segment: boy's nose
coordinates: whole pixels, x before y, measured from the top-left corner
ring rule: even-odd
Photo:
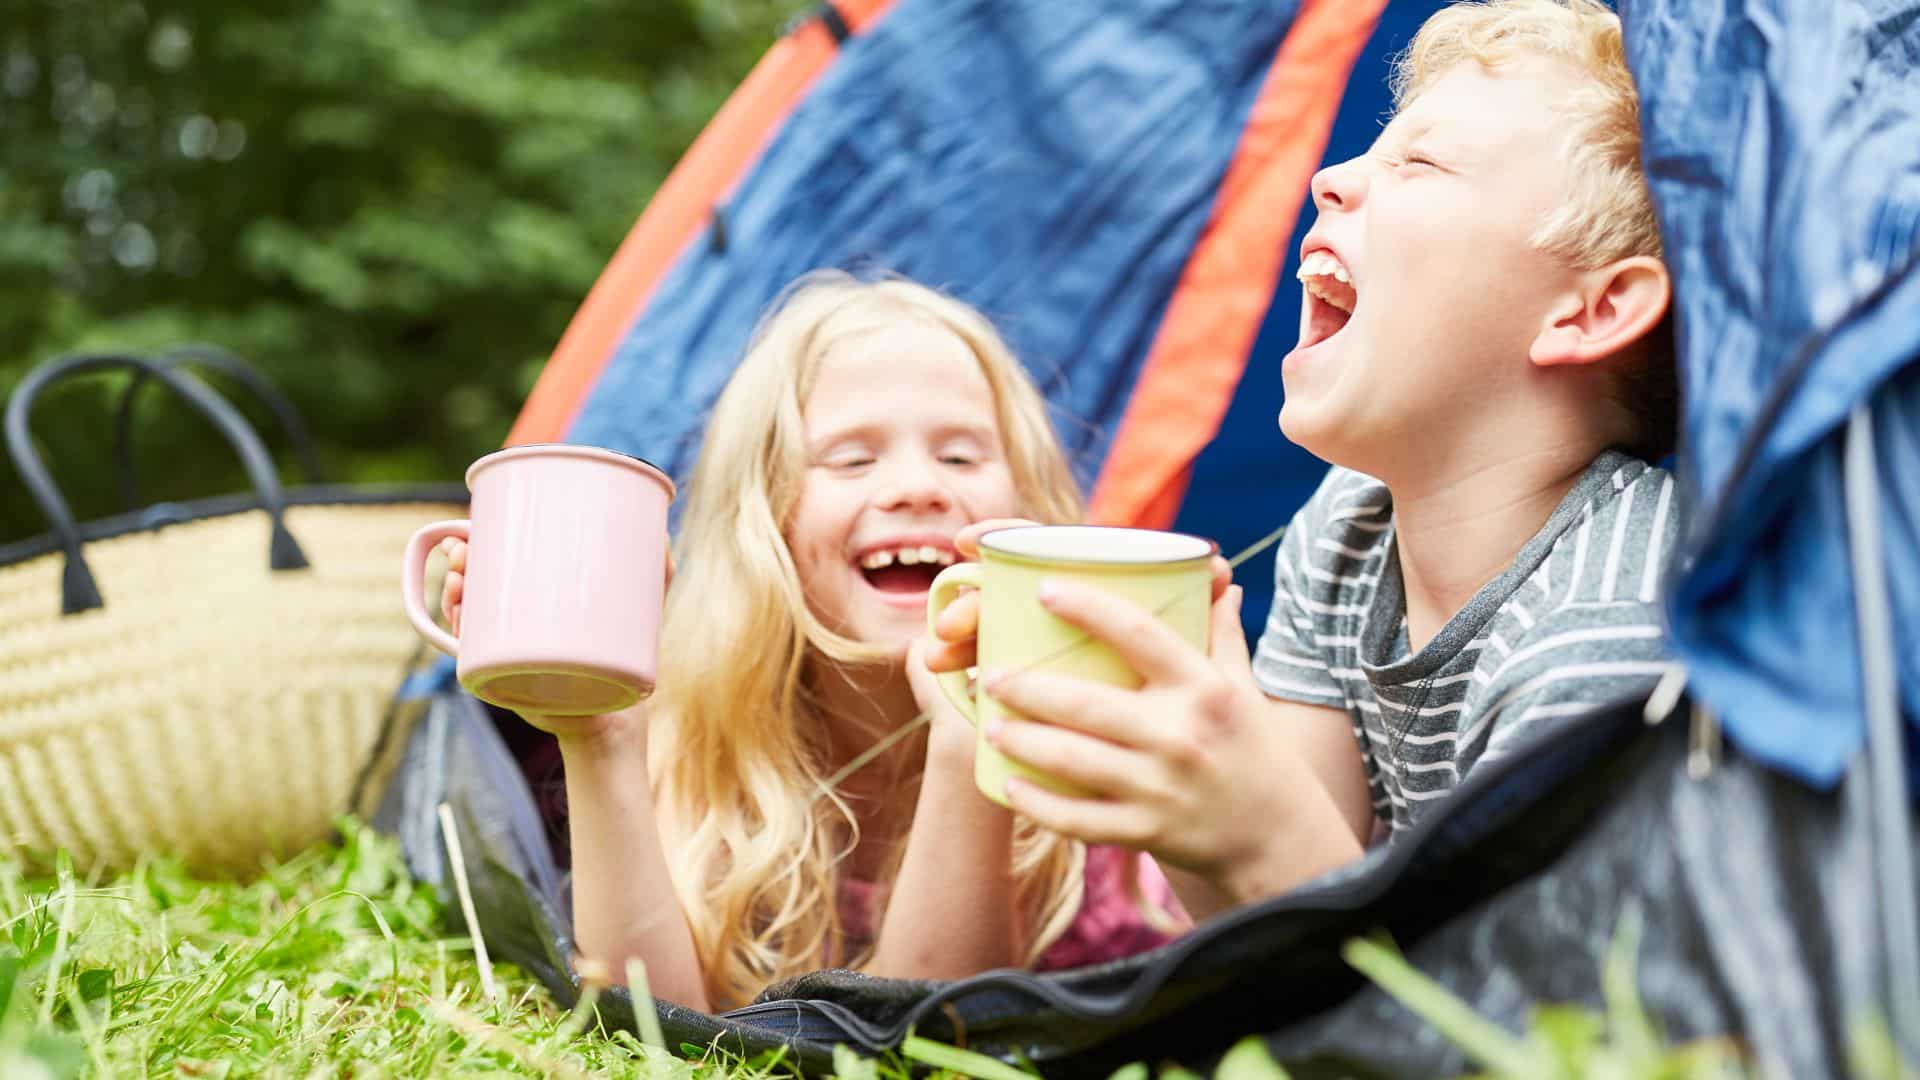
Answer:
[[[1355,158],[1322,169],[1313,176],[1310,188],[1316,208],[1322,212],[1334,210],[1351,210],[1357,207],[1364,196],[1366,180],[1361,158]]]

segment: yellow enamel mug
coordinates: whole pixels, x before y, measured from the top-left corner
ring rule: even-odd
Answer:
[[[1016,672],[1042,669],[1132,689],[1143,681],[1114,650],[1045,610],[1037,597],[1040,584],[1049,579],[1087,584],[1121,596],[1161,618],[1198,649],[1207,649],[1211,599],[1211,560],[1218,546],[1195,536],[1150,530],[1096,526],[1023,526],[989,532],[980,539],[980,562],[955,564],[938,574],[929,591],[929,627],[966,586],[981,593],[977,659],[980,668]],[[1001,755],[980,735],[976,745],[975,783],[988,798],[1004,805],[1007,778],[1019,776],[1065,794],[1077,793],[1073,787]],[[1014,714],[984,692],[976,703],[964,671],[940,674],[941,688],[956,707],[982,730],[996,717]]]

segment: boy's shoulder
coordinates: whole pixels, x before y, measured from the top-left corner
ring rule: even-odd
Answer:
[[[1391,544],[1391,501],[1387,487],[1374,477],[1335,465],[1288,525],[1276,561],[1277,586],[1288,591],[1325,600],[1357,591],[1371,593]]]
[[[1552,519],[1518,559],[1528,571],[1519,592],[1533,591],[1551,610],[1624,604],[1649,605],[1656,603],[1664,570],[1679,537],[1678,488],[1671,473],[1620,452],[1603,453],[1584,473]]]
[[[1667,560],[1678,538],[1677,488],[1670,473],[1622,452],[1606,451],[1588,466],[1543,528],[1523,547],[1505,576],[1490,587],[1517,609],[1516,620],[1528,627],[1530,619],[1564,607],[1653,604]],[[1393,526],[1392,499],[1384,483],[1369,475],[1335,466],[1292,520],[1276,563],[1277,585],[1297,594],[1324,600],[1373,591],[1391,547]]]
[[[1679,535],[1676,485],[1670,473],[1634,459],[1598,463],[1563,506],[1569,518],[1542,532],[1542,551],[1522,553],[1522,571],[1490,622],[1467,696],[1470,711],[1490,724],[1497,718],[1510,734],[1527,721],[1583,711],[1595,705],[1645,692],[1664,672],[1669,661],[1664,622],[1658,602],[1665,569]]]

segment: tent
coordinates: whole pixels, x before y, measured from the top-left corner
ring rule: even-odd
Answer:
[[[1673,1039],[1738,1033],[1766,1068],[1792,1076],[1837,1075],[1859,1025],[1886,1019],[1920,1061],[1920,987],[1905,743],[1920,709],[1920,380],[1920,273],[1920,6],[1888,0],[1633,0],[1622,5],[1643,111],[1647,164],[1675,276],[1686,415],[1678,466],[1696,521],[1667,585],[1668,618],[1686,674],[1656,700],[1566,719],[1469,778],[1411,835],[1296,893],[1222,917],[1154,954],[1047,977],[1009,971],[936,986],[825,972],[772,989],[755,1005],[718,1018],[660,1005],[673,1041],[789,1050],[806,1069],[826,1071],[835,1042],[881,1051],[914,1029],[1063,1075],[1093,1075],[1143,1057],[1203,1064],[1251,1032],[1305,1073],[1433,1075],[1465,1067],[1463,1056],[1339,961],[1341,940],[1384,926],[1428,972],[1490,1017],[1517,1028],[1535,1001],[1605,1002],[1598,957],[1623,911],[1645,914],[1637,989]],[[784,282],[812,266],[884,266],[949,289],[992,314],[1041,380],[1102,521],[1185,527],[1236,549],[1286,520],[1320,473],[1271,428],[1299,297],[1289,280],[1311,171],[1364,148],[1385,112],[1385,60],[1437,5],[1416,0],[1240,4],[1158,0],[1087,6],[1044,0],[839,0],[793,28],[749,77],[660,192],[587,300],[531,396],[513,439],[598,442],[685,470],[701,420],[758,312]],[[380,814],[430,881],[446,874],[427,807],[448,798],[465,826],[484,934],[565,996],[574,991],[563,884],[520,751],[443,678],[402,696],[415,723]],[[1242,568],[1253,621],[1266,610],[1266,569]]]
[[[709,408],[761,311],[791,279],[814,267],[882,268],[938,286],[988,312],[1042,384],[1097,521],[1190,529],[1239,552],[1283,522],[1314,488],[1325,466],[1276,437],[1280,357],[1293,346],[1300,309],[1296,269],[1309,177],[1322,164],[1364,151],[1389,108],[1384,61],[1439,4],[1424,1],[1202,6],[1157,0],[1118,5],[848,1],[800,24],[760,63],[663,186],[589,295],[535,386],[509,441],[576,440],[632,452],[683,476]],[[1241,573],[1250,612],[1264,612],[1272,575],[1251,565]]]

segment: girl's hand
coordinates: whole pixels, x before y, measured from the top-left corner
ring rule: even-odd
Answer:
[[[978,592],[967,590],[957,597],[940,615],[937,621],[933,640],[925,642],[925,667],[935,672],[949,672],[965,670],[976,665],[976,642],[979,614]],[[1035,525],[1039,523],[1024,519],[986,519],[965,527],[954,537],[955,548],[964,559],[977,560],[979,556],[979,538],[985,533],[999,529]]]
[[[438,546],[447,558],[447,569],[441,592],[441,612],[455,638],[459,636],[464,595],[464,578],[468,562],[468,544],[450,536]],[[674,564],[670,548],[666,554],[665,573],[666,587],[670,588],[674,573]]]
[[[468,559],[468,546],[464,541],[451,537],[441,541],[439,548],[447,559],[447,568],[440,596],[441,613],[455,638],[460,635],[462,604],[464,597],[464,580]]]
[[[642,747],[645,734],[645,704],[638,703],[624,710],[595,716],[550,716],[523,712],[517,713],[530,725],[556,737],[565,749],[582,750],[593,753]]]
[[[907,661],[908,676],[917,706],[931,717],[928,748],[928,770],[945,765],[971,771],[976,737],[975,729],[971,722],[952,705],[929,666],[926,658],[935,645],[932,637],[920,637],[910,645]]]
[[[621,741],[644,731],[644,704],[637,704],[627,710],[596,716],[550,716],[523,712],[519,713],[529,724],[566,742],[583,744]],[[448,538],[439,545],[446,557],[448,565],[441,592],[441,613],[455,637],[460,635],[464,596],[464,577],[468,562],[468,544],[456,538]],[[671,585],[674,570],[672,555],[668,552],[665,572],[667,584]]]

